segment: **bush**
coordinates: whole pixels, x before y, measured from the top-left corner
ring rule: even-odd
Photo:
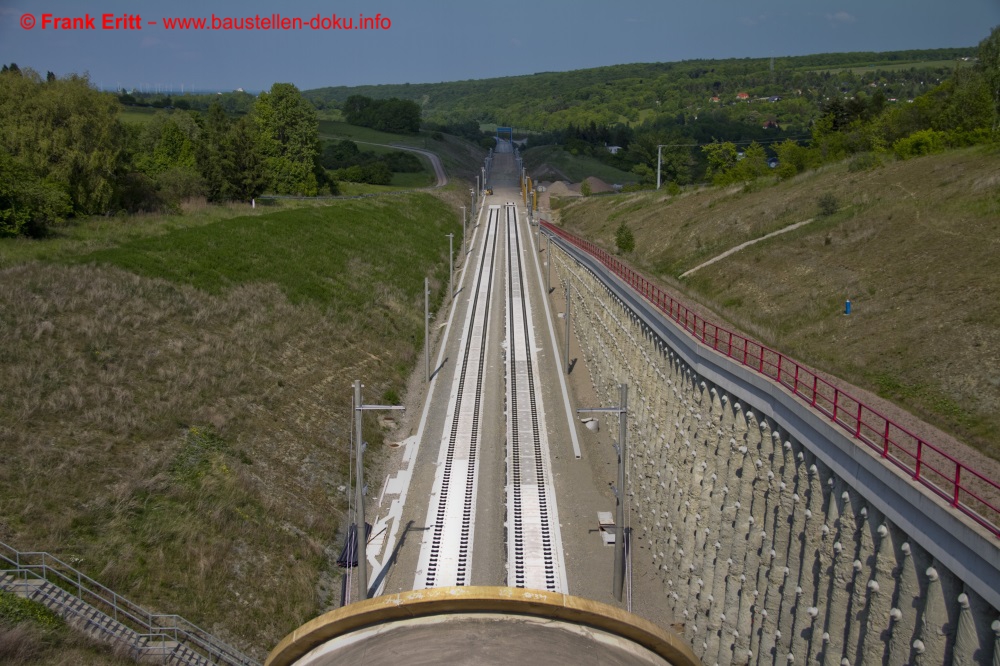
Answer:
[[[839,203],[836,197],[833,193],[827,193],[819,197],[818,202],[819,214],[822,216],[830,216],[837,212],[839,208]]]
[[[901,160],[942,151],[946,148],[946,135],[942,132],[931,130],[921,130],[896,141],[893,145],[894,152]]]
[[[57,185],[42,180],[32,174],[29,169],[4,152],[0,150],[0,237],[23,235],[34,237],[40,237],[45,235],[50,224],[60,222],[71,213],[70,198]]]
[[[47,628],[55,628],[63,625],[63,621],[58,615],[42,604],[22,598],[10,592],[0,589],[0,619],[12,624],[16,624],[29,621]]]
[[[615,235],[615,243],[617,248],[623,253],[631,253],[635,248],[635,241],[634,234],[624,221],[623,221],[616,230]]]
[[[879,157],[871,153],[862,153],[851,159],[848,165],[848,171],[854,172],[870,171],[882,167],[883,163]]]
[[[678,196],[681,192],[681,188],[679,184],[675,181],[670,181],[667,185],[667,190],[668,194],[672,196]]]
[[[585,180],[581,184],[581,189],[580,187],[581,194],[585,197],[589,197],[592,193],[592,189],[590,183]]]

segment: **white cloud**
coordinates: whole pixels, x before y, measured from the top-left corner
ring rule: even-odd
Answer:
[[[833,23],[846,24],[856,22],[857,19],[852,15],[847,12],[842,10],[832,14],[827,14],[826,18]]]
[[[766,19],[766,15],[762,14],[757,16],[751,17],[743,17],[739,20],[745,25],[750,26],[755,26],[761,23]]]

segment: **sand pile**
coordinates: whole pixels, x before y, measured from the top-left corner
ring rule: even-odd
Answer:
[[[583,182],[588,183],[593,194],[612,192],[614,188],[602,180],[592,176],[585,179]]]

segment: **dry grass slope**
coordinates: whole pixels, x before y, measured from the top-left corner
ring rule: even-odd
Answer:
[[[565,226],[612,249],[614,230],[624,219],[634,231],[638,249],[628,260],[672,289],[701,303],[719,318],[796,358],[895,403],[994,458],[1000,459],[1000,276],[1000,152],[979,148],[888,164],[872,171],[851,171],[848,164],[834,165],[781,183],[763,182],[744,187],[707,188],[672,197],[652,192],[576,201],[559,212]],[[753,245],[680,281],[679,275],[736,245],[812,217],[814,221],[794,231]],[[818,201],[831,194],[839,206],[833,215],[821,216]],[[852,300],[852,315],[843,316],[846,299]]]
[[[121,244],[100,255],[125,264],[140,256],[139,275],[111,265],[77,264],[68,249],[60,251],[72,265],[25,260],[0,271],[0,530],[0,539],[23,549],[50,550],[118,592],[158,612],[180,614],[261,658],[284,634],[339,601],[338,532],[344,522],[351,381],[361,377],[376,400],[392,390],[401,392],[422,340],[422,278],[413,288],[393,282],[401,275],[379,272],[382,262],[437,277],[448,252],[442,234],[460,227],[452,210],[428,195],[414,195],[404,216],[385,212],[400,233],[410,233],[413,245],[387,244],[379,203],[350,203],[353,216],[330,223],[309,213],[296,228],[286,216],[257,218],[259,236],[225,220]],[[269,240],[267,223],[279,224],[302,240],[297,251],[289,241],[239,275],[210,261]],[[352,234],[381,253],[381,260],[349,258],[350,251],[314,235],[323,231]],[[176,274],[169,257],[178,250],[197,255]],[[319,284],[297,290],[293,282],[305,265]],[[383,438],[375,423],[366,424],[366,438],[376,451]],[[323,291],[322,270],[331,272],[333,291]],[[325,269],[313,260],[319,253],[331,257]],[[160,269],[170,280],[151,275]]]

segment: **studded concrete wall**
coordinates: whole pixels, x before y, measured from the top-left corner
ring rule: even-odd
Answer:
[[[705,664],[985,664],[1000,666],[1000,613],[875,509],[773,420],[697,375],[594,276],[556,247],[551,257],[560,284],[571,283],[572,325],[600,400],[615,405],[620,382],[629,383],[629,491],[633,538],[633,557],[649,557],[658,570],[674,616],[665,621],[684,624],[683,634]]]

